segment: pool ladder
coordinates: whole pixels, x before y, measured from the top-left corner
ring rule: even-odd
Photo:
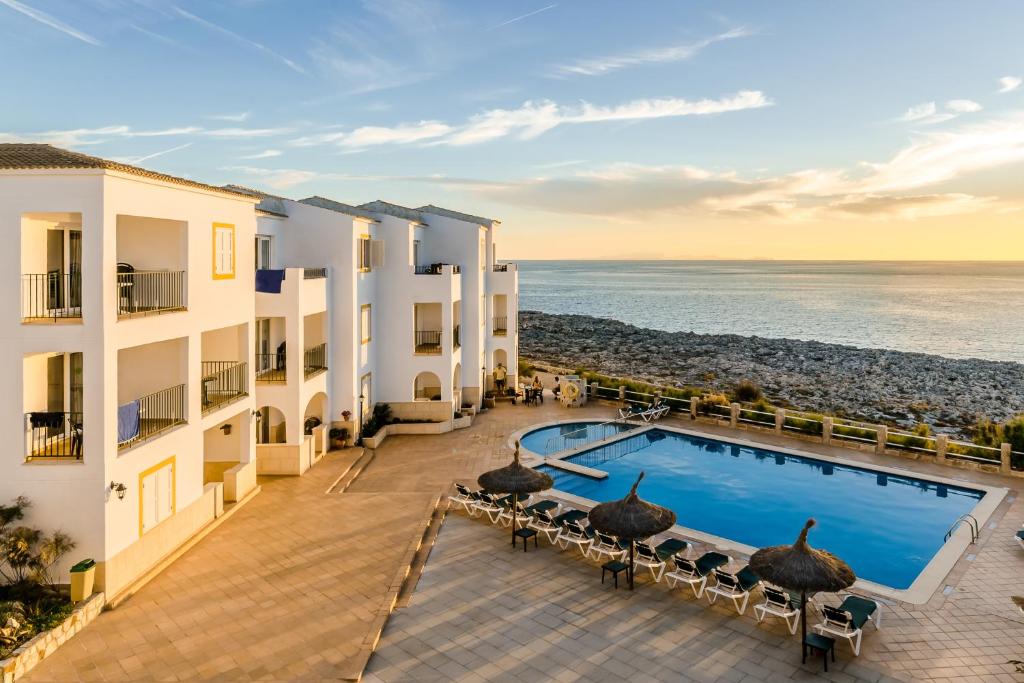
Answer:
[[[943,541],[948,541],[954,532],[961,524],[966,523],[970,529],[971,535],[971,544],[977,543],[980,533],[980,526],[976,518],[970,514],[963,514],[956,520],[946,533]]]

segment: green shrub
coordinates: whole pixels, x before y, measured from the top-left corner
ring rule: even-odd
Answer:
[[[802,433],[819,436],[823,434],[823,415],[815,413],[804,413],[800,416],[790,415],[786,416],[784,425],[791,429]]]
[[[380,429],[391,421],[391,408],[389,404],[385,403],[377,403],[374,407],[370,418],[363,424],[363,437],[373,437]]]
[[[840,424],[833,424],[833,434],[840,437],[847,437],[852,439],[867,440],[874,441],[877,437],[877,432],[873,430],[850,425]]]
[[[1024,452],[1024,413],[1001,424],[995,423],[987,419],[979,420],[972,430],[972,439],[976,444],[998,448],[1003,443],[1010,443],[1012,451]]]
[[[762,398],[762,392],[759,386],[750,380],[743,380],[737,383],[733,389],[733,396],[737,402],[746,403],[756,402]]]
[[[912,431],[910,435],[894,434],[888,434],[887,444],[910,449],[927,449],[933,447],[933,439],[931,439],[931,429],[929,425],[920,422]]]

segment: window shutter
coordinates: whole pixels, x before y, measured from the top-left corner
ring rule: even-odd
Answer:
[[[384,242],[381,240],[371,240],[370,244],[371,248],[371,267],[376,268],[384,266]]]

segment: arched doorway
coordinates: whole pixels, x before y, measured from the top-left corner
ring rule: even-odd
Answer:
[[[414,386],[414,400],[421,401],[441,401],[441,382],[438,376],[432,372],[425,371],[418,374],[415,379]]]
[[[271,406],[263,406],[257,411],[256,420],[257,429],[256,434],[258,444],[286,443],[287,437],[285,415],[278,409]]]
[[[318,391],[308,402],[303,415],[303,433],[306,435],[312,434],[312,429],[326,421],[327,394]]]

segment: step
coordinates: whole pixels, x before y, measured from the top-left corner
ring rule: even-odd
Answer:
[[[373,460],[375,451],[372,449],[364,449],[362,453],[345,468],[334,482],[328,489],[326,493],[336,494],[337,493],[344,493]]]
[[[409,572],[400,590],[395,607],[396,609],[408,606],[438,536],[443,525],[444,519],[449,507],[446,498],[442,496],[432,515],[429,523],[426,527],[419,546],[410,565]]]

